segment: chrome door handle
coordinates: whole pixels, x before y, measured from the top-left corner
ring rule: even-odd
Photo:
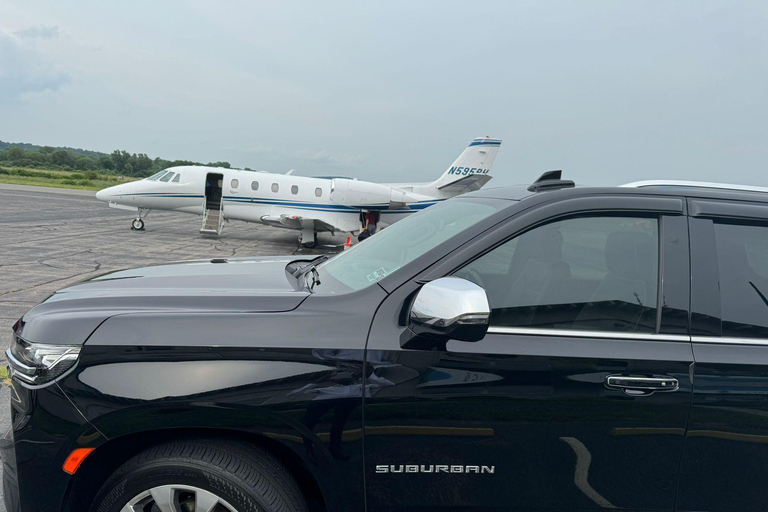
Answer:
[[[608,375],[605,379],[606,387],[616,389],[621,389],[627,392],[636,392],[645,393],[657,391],[667,392],[672,391],[677,391],[679,388],[679,383],[677,379],[673,377],[663,376],[655,376],[647,377],[620,375]]]

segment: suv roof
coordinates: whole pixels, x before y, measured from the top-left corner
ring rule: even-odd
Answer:
[[[517,185],[504,187],[486,188],[465,195],[465,197],[473,197],[496,198],[512,200],[521,200],[535,196],[555,194],[561,198],[593,194],[603,194],[662,195],[704,198],[768,203],[768,187],[761,187],[744,185],[674,180],[650,180],[628,183],[623,185],[606,187],[584,186],[578,185],[574,187],[552,188],[536,191],[531,191],[529,186],[523,185]]]

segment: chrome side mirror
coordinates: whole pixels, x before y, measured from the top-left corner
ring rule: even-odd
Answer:
[[[485,290],[472,282],[456,277],[445,277],[427,283],[418,291],[410,310],[408,320],[408,328],[415,337],[434,342],[445,342],[452,339],[462,341],[475,342],[485,338],[490,318],[490,307]]]

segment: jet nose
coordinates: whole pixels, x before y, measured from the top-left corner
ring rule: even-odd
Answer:
[[[110,188],[100,190],[96,192],[95,196],[97,200],[104,201],[109,201],[110,191],[113,187],[108,187]]]
[[[127,192],[126,188],[126,184],[120,184],[98,191],[95,196],[98,200],[107,202],[111,201],[115,201],[123,194]]]

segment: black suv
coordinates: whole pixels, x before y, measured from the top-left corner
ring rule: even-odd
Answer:
[[[611,508],[638,511],[758,511],[768,506],[768,487],[763,480],[768,453],[768,194],[713,185],[643,183],[632,187],[580,188],[553,174],[530,186],[484,190],[445,201],[394,225],[348,251],[332,257],[234,259],[186,262],[116,272],[64,289],[29,311],[15,326],[15,341],[8,354],[12,376],[12,429],[3,444],[5,502],[10,512],[149,512],[533,510],[581,511]]]

